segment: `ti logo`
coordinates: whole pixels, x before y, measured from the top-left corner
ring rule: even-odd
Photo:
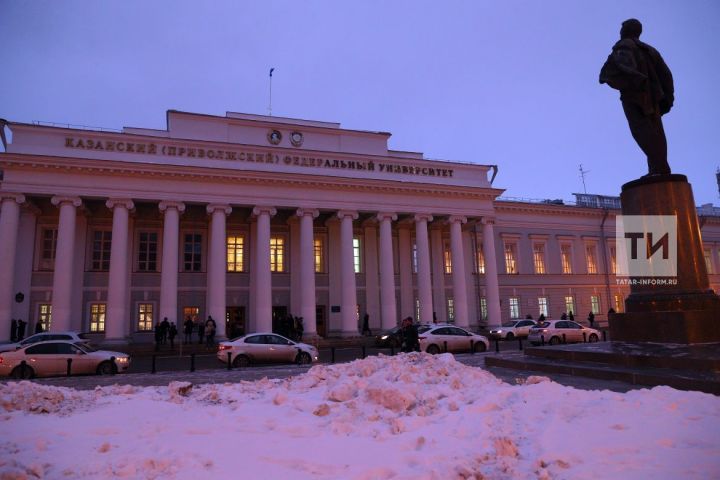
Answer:
[[[617,215],[616,223],[617,276],[629,277],[677,277],[677,217],[673,215]]]

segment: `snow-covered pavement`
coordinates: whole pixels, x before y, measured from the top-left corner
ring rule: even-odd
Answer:
[[[543,377],[529,377],[522,386],[505,384],[488,372],[456,362],[451,355],[410,354],[373,357],[344,364],[315,366],[306,373],[292,378],[223,384],[192,385],[178,381],[162,387],[110,386],[84,391],[25,382],[0,384],[0,478],[161,478],[336,479],[559,478],[720,478],[720,397],[659,387],[622,393],[578,390],[555,383]]]

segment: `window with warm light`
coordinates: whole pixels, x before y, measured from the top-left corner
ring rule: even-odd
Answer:
[[[540,243],[535,243],[533,246],[533,256],[535,272],[537,274],[546,274],[545,257],[545,248],[544,244]]]
[[[619,294],[615,294],[614,297],[614,301],[615,309],[614,307],[615,312],[620,313],[622,313],[624,309],[624,301],[623,296]]]
[[[588,274],[598,274],[597,263],[596,247],[593,243],[592,245],[588,244],[585,248],[586,252],[586,258],[587,268]]]
[[[322,237],[315,237],[313,245],[314,251],[314,268],[316,273],[325,273],[325,266],[324,243]]]
[[[480,243],[478,247],[477,256],[477,270],[478,274],[485,274],[485,261],[483,247],[482,243]]]
[[[49,331],[51,326],[52,314],[52,304],[38,304],[38,322],[42,327],[44,331]]]
[[[505,256],[506,274],[518,274],[517,261],[517,248],[515,243],[505,243],[504,249],[505,251]]]
[[[279,273],[284,272],[285,244],[284,237],[274,236],[270,238],[270,260],[271,272]]]
[[[94,303],[90,305],[90,320],[89,324],[90,332],[105,332],[106,303]]]
[[[244,236],[240,235],[229,235],[227,238],[227,272],[244,272]]]
[[[561,244],[561,265],[563,274],[572,274],[572,248],[570,244]]]
[[[617,272],[617,254],[616,247],[614,246],[609,247],[610,253],[610,269],[612,274],[616,274]]]
[[[452,298],[448,298],[447,301],[447,307],[448,323],[453,323],[455,322],[454,313],[454,299]]]
[[[153,329],[154,318],[153,311],[153,303],[138,303],[137,324],[137,331],[152,331]]]
[[[569,314],[572,313],[575,315],[574,297],[572,296],[565,296],[565,313]]]
[[[445,242],[443,250],[444,270],[444,274],[452,274],[452,259],[451,250],[449,244]]]
[[[595,295],[591,295],[590,299],[591,307],[591,312],[594,314],[598,314],[600,311],[600,303],[599,296]]]

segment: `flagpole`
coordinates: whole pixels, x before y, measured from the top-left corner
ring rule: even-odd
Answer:
[[[274,69],[274,67],[270,69],[269,74],[269,105],[268,110],[269,116],[272,116],[272,77]]]

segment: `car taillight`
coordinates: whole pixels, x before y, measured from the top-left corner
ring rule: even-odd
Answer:
[[[222,344],[218,346],[219,350],[219,351],[228,350],[232,348],[232,346],[228,345],[222,345]]]
[[[0,364],[2,364],[4,360],[3,361],[3,357],[0,356]]]
[[[427,338],[424,336],[419,336],[418,339],[420,340],[424,340]]]

